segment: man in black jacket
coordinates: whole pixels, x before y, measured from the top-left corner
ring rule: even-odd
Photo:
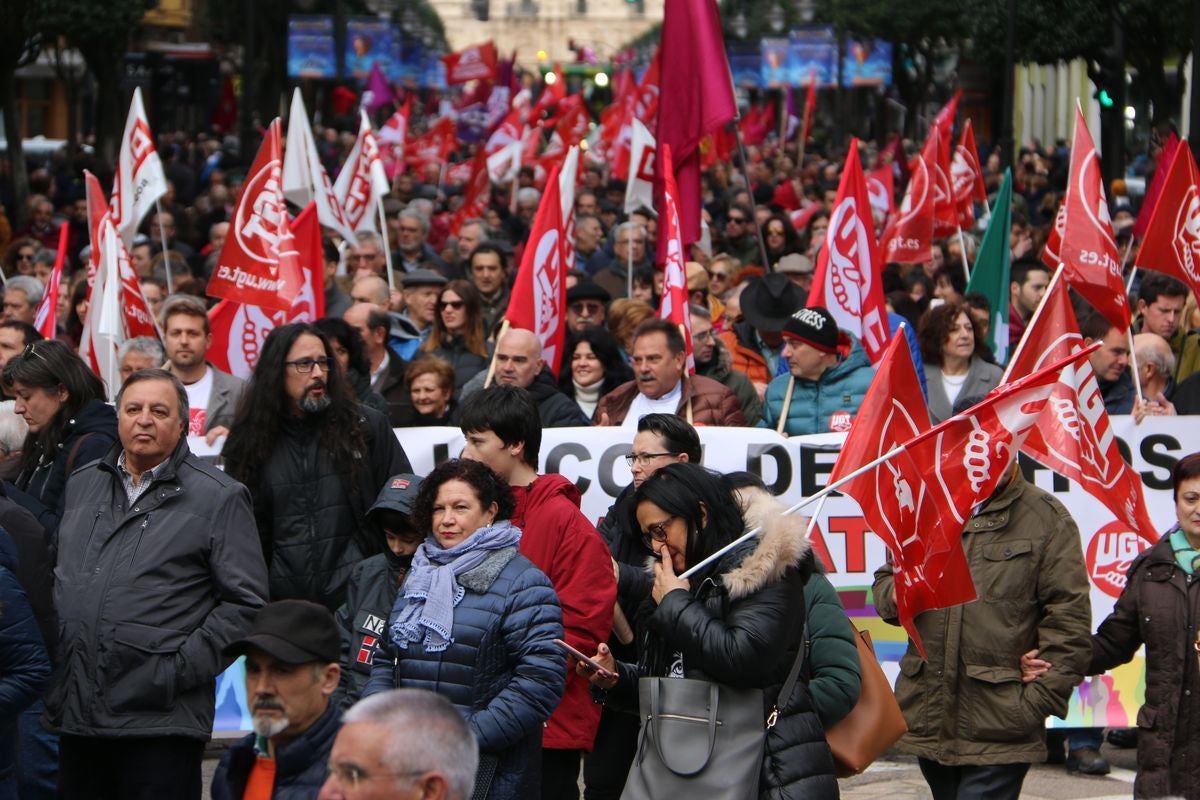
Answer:
[[[255,731],[231,746],[223,755],[213,777],[212,800],[240,800],[244,797],[315,798],[326,777],[330,751],[340,727],[340,709],[330,700],[339,683],[340,635],[331,613],[323,607],[303,600],[286,600],[269,604],[259,612],[248,635],[224,648],[227,657],[246,656],[246,693]]]
[[[496,347],[494,383],[526,389],[537,406],[542,428],[586,426],[591,424],[575,401],[560,391],[551,371],[543,359],[542,343],[533,332],[513,327],[500,339]],[[461,393],[462,401],[484,386],[486,369],[467,382]]]
[[[47,726],[60,734],[59,790],[61,798],[200,798],[202,755],[213,726],[215,678],[231,662],[222,649],[243,634],[266,597],[267,577],[246,489],[231,477],[191,455],[184,437],[188,418],[187,392],[177,378],[162,369],[137,371],[128,378],[117,397],[119,443],[104,458],[77,468],[67,486],[64,516],[59,530],[54,595],[60,630],[55,673],[45,697]]]

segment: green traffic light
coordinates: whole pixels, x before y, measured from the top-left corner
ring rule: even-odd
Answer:
[[[1100,89],[1097,94],[1097,98],[1103,108],[1110,108],[1114,105],[1114,101],[1107,91],[1106,89]]]

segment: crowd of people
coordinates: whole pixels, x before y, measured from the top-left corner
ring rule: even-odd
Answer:
[[[166,136],[159,147],[172,188],[129,252],[161,337],[132,338],[120,347],[121,386],[106,386],[77,354],[88,309],[86,210],[77,176],[59,159],[33,172],[28,224],[16,232],[0,220],[4,302],[0,327],[0,466],[0,597],[4,604],[0,797],[198,797],[217,674],[242,655],[253,732],[226,751],[212,783],[213,798],[331,797],[568,798],[619,798],[639,746],[638,683],[643,677],[692,676],[759,691],[776,704],[757,788],[760,798],[837,797],[836,764],[822,732],[854,708],[862,681],[853,628],[804,536],[804,520],[786,517],[757,476],[705,470],[696,426],[761,426],[789,436],[848,430],[875,374],[861,343],[809,297],[842,167],[816,151],[798,165],[790,148],[753,147],[744,173],[719,162],[704,174],[704,233],[686,266],[694,372],[680,328],[658,318],[657,219],[649,208],[623,214],[624,182],[588,163],[575,196],[575,262],[567,276],[566,339],[559,364],[547,363],[535,333],[502,325],[541,193],[532,168],[494,194],[485,214],[449,231],[463,188],[440,183],[441,169],[398,174],[382,207],[389,231],[323,241],[324,318],[272,329],[248,378],[216,368],[205,284],[219,258],[240,180],[234,153],[211,140]],[[936,798],[1017,797],[1028,764],[1046,757],[1045,718],[1064,714],[1074,684],[1147,648],[1147,704],[1140,719],[1138,794],[1197,796],[1194,701],[1200,468],[1194,456],[1175,468],[1178,526],[1135,563],[1117,608],[1094,636],[1079,534],[1064,507],[1013,470],[969,522],[962,538],[981,602],[919,616],[925,658],[910,644],[895,691],[910,728],[900,748],[917,755]],[[886,265],[882,277],[893,332],[904,328],[934,423],[977,401],[1000,382],[1003,366],[988,347],[989,302],[964,290],[978,232],[935,243],[930,263]],[[1200,311],[1185,285],[1148,272],[1133,281],[1139,395],[1134,389],[1127,335],[1080,301],[1077,311],[1108,411],[1136,416],[1200,413]],[[1031,144],[1016,164],[1009,329],[1015,346],[1052,275],[1038,258],[1066,181],[1066,153]],[[619,426],[633,478],[598,525],[581,513],[579,489],[560,475],[537,473],[544,427]],[[425,476],[415,475],[404,448],[406,427],[460,427],[466,448]],[[32,323],[55,262],[60,224],[69,232],[55,338],[45,340]],[[890,565],[881,565],[873,591],[881,617],[897,619]],[[335,175],[348,140],[319,132],[322,157]],[[753,527],[765,531],[684,580],[679,577]],[[221,444],[222,469],[191,454],[189,435]],[[1118,201],[1114,221],[1123,257],[1135,210]],[[1093,771],[1095,741],[1071,741],[1073,763]],[[998,155],[982,158],[989,191],[999,186]],[[566,653],[556,639],[595,659],[602,671]],[[1158,621],[1187,619],[1181,663],[1179,629]],[[882,155],[869,145],[859,154],[870,169]],[[800,682],[787,679],[798,658],[806,665]]]

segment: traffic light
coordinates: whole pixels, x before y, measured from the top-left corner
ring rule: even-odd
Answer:
[[[1106,109],[1110,108],[1114,105],[1114,101],[1105,88],[1100,88],[1095,92],[1094,96],[1102,107]]]

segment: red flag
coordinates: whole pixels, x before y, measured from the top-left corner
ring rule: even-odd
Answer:
[[[1141,268],[1163,272],[1184,281],[1200,297],[1200,172],[1188,146],[1176,146],[1169,168],[1161,165],[1155,177],[1157,183],[1160,174],[1164,175],[1157,203],[1146,227],[1146,234],[1136,258],[1136,265]]]
[[[280,122],[277,117],[272,123],[247,177],[235,208],[229,231],[208,288],[209,295],[279,310],[287,310],[299,291],[303,277],[281,190]]]
[[[894,201],[895,191],[894,174],[891,165],[885,165],[865,174],[870,202],[873,209],[882,213],[886,218],[892,215],[895,210]]]
[[[851,140],[834,208],[831,214],[824,247],[820,251],[807,305],[827,307],[840,328],[857,335],[872,363],[878,363],[885,351],[890,334],[882,289],[881,270],[867,188],[858,153],[857,138]]]
[[[1165,167],[1173,162],[1180,141],[1172,130],[1163,145],[1153,179],[1146,191],[1143,201],[1132,230],[1132,235],[1142,241],[1146,235],[1152,214],[1157,205],[1167,173]]]
[[[451,53],[440,57],[446,68],[446,82],[451,85],[463,83],[473,80],[494,80],[498,74],[498,58],[494,42],[490,41],[482,44],[470,46],[460,51]]]
[[[217,368],[247,380],[252,373],[267,334],[277,326],[291,322],[310,322],[325,316],[322,243],[320,226],[314,206],[310,204],[292,222],[291,228],[295,236],[304,275],[304,284],[288,311],[265,310],[259,307],[223,299],[208,312],[213,341],[206,356]]]
[[[1130,313],[1113,235],[1100,169],[1098,155],[1080,109],[1077,104],[1076,124],[1071,156],[1069,183],[1065,198],[1065,223],[1059,252],[1067,282],[1115,326],[1122,330],[1129,329]]]
[[[670,98],[670,113],[658,115],[655,139],[661,145],[669,145],[674,156],[675,176],[679,191],[679,211],[683,241],[687,245],[700,239],[700,162],[699,145],[702,138],[716,128],[735,118],[737,113],[720,20],[714,0],[665,0],[663,24],[660,39],[660,89],[663,96]],[[656,174],[656,194],[661,192],[664,177],[661,171]]]
[[[119,333],[121,337],[116,344],[125,339],[141,336],[159,337],[159,333],[140,288],[140,279],[133,268],[123,240],[119,240],[112,252],[113,259],[109,267],[116,271],[109,273],[110,278],[115,277],[118,282],[115,294],[122,317]],[[98,181],[92,173],[85,171],[85,183],[87,188],[89,220],[92,250],[89,265],[89,302],[91,298],[91,283],[95,280],[106,246],[106,236],[116,228],[112,221],[112,207],[107,205]]]
[[[667,238],[664,268],[663,290],[658,316],[673,323],[680,328],[684,339],[689,374],[695,374],[695,361],[691,330],[685,260],[680,228],[677,199],[677,188],[674,181],[669,147],[664,147],[661,157],[664,161],[664,175],[665,181],[662,218],[664,225],[663,235]]]
[[[961,543],[962,528],[940,494],[926,482],[927,471],[906,452],[901,453],[842,485],[840,491],[856,499],[869,525],[889,549],[895,572],[895,597],[900,621],[923,657],[925,652],[913,620],[924,611],[972,601],[976,595]],[[927,432],[930,427],[927,409],[905,336],[895,336],[887,349],[828,480],[832,483]]]
[[[1059,267],[1062,238],[1066,222],[1066,204],[1060,203],[1056,212],[1054,222],[1049,232],[1045,246],[1040,257],[1042,262],[1053,270]]]
[[[35,318],[34,326],[43,337],[47,339],[55,338],[57,331],[56,309],[62,272],[65,259],[69,236],[69,225],[61,225],[55,265],[48,284],[38,307]]]
[[[566,97],[566,82],[560,65],[556,63],[551,73],[544,78],[542,91],[531,111],[529,118],[532,124],[541,118],[544,112],[549,111]]]
[[[444,116],[435,121],[423,134],[409,141],[406,150],[406,160],[411,168],[419,172],[428,163],[440,164],[444,162],[457,145],[457,134],[454,119]]]
[[[940,238],[956,233],[958,224],[958,213],[950,180],[950,168],[948,139],[943,138],[939,127],[935,124],[930,126],[928,137],[921,155],[930,174],[933,191],[934,225],[934,235]]]
[[[987,196],[971,121],[968,117],[964,124],[959,143],[952,157],[950,171],[951,184],[957,209],[959,226],[969,228],[975,221],[973,205],[975,201],[986,202]]]
[[[376,138],[387,176],[390,180],[403,171],[405,164],[404,157],[405,145],[408,137],[409,121],[411,115],[412,97],[410,93],[406,98],[403,106],[394,113],[379,130]]]
[[[482,216],[486,209],[490,196],[490,182],[488,172],[486,154],[482,148],[477,151],[471,169],[471,174],[464,189],[464,199],[462,204],[451,217],[449,223],[450,234],[457,236],[462,225],[466,220]]]
[[[1031,429],[1022,446],[1022,451],[1056,472],[1073,480],[1103,504],[1133,531],[1151,543],[1157,540],[1158,534],[1148,515],[1140,478],[1123,459],[1094,371],[1087,360],[1064,368],[1038,423]],[[1083,350],[1083,342],[1064,282],[1055,280],[1012,362],[1012,375],[1033,373],[1043,365],[1069,356]]]
[[[930,260],[934,226],[934,200],[929,171],[923,157],[918,158],[898,214],[881,239],[885,262],[922,263]]]
[[[566,266],[559,174],[556,168],[548,180],[524,252],[505,317],[512,327],[532,331],[542,343],[542,356],[548,366],[557,376],[565,334]]]
[[[936,116],[933,124],[939,128],[939,133],[942,139],[948,143],[951,139],[954,125],[957,115],[958,104],[961,99],[962,93],[962,89],[957,89],[949,102],[940,110]]]
[[[815,70],[810,68],[808,85],[806,93],[804,113],[802,137],[801,141],[807,143],[811,136],[811,132],[817,104],[816,87],[816,77]]]

